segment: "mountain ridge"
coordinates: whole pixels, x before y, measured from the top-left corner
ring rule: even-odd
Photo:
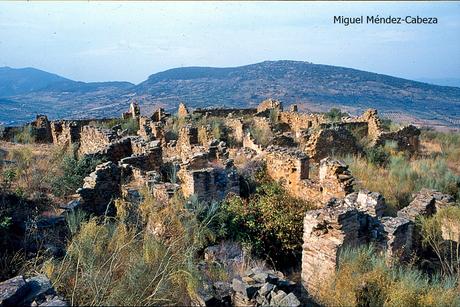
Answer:
[[[144,81],[136,85],[128,82],[119,81],[109,82],[87,82],[75,81],[53,74],[49,74],[35,86],[23,86],[23,92],[19,92],[20,86],[13,93],[0,89],[0,97],[9,101],[4,107],[0,104],[0,120],[10,125],[30,120],[33,113],[47,113],[52,118],[71,118],[119,116],[120,112],[124,111],[131,100],[137,99],[147,112],[158,106],[173,110],[181,100],[191,107],[250,107],[267,98],[276,98],[288,105],[294,103],[304,106],[305,111],[323,111],[333,107],[340,107],[352,113],[357,113],[369,107],[378,109],[387,114],[421,124],[452,126],[460,125],[460,88],[456,87],[435,85],[351,68],[299,61],[281,60],[283,61],[269,61],[234,67],[205,67],[195,66],[174,68],[152,74]],[[26,116],[17,113],[25,105],[29,107]],[[0,67],[0,80],[4,78]],[[23,79],[19,78],[19,85],[24,83]]]

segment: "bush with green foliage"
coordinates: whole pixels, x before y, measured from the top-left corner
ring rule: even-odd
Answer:
[[[31,144],[35,142],[35,135],[33,127],[29,124],[22,127],[19,132],[15,133],[13,139],[14,142],[24,144]]]
[[[344,112],[337,108],[332,108],[326,113],[325,114],[326,118],[330,121],[336,122],[341,120],[342,117],[348,116],[348,113]]]
[[[62,174],[53,178],[51,185],[53,194],[57,196],[64,196],[75,192],[78,188],[82,186],[84,178],[89,175],[102,160],[94,158],[90,156],[84,156],[79,159],[72,155],[65,155],[62,160],[60,165],[62,170]]]
[[[227,237],[234,240],[239,241],[251,247],[254,254],[259,256],[266,255],[276,258],[288,255],[297,257],[301,251],[302,240],[303,218],[306,211],[313,208],[310,204],[302,200],[290,196],[280,184],[272,181],[266,181],[258,184],[255,194],[251,195],[249,199],[245,199],[236,196],[228,199],[221,205],[222,215],[220,216],[221,220],[221,224]]]

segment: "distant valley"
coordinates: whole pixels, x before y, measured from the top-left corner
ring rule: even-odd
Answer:
[[[38,112],[46,114],[52,119],[65,118],[96,118],[117,116],[126,109],[130,101],[134,99],[139,101],[144,112],[149,112],[159,106],[173,111],[182,100],[190,107],[242,107],[253,106],[267,98],[278,98],[287,105],[297,103],[304,111],[326,111],[333,107],[339,107],[351,113],[358,113],[367,108],[377,108],[382,115],[398,121],[426,125],[444,127],[460,127],[460,87],[441,86],[409,80],[348,68],[294,61],[267,61],[262,63],[230,68],[190,67],[172,69],[151,75],[148,79],[137,85],[127,82],[98,82],[88,83],[75,81],[33,68],[15,69],[6,67],[0,68],[0,123],[8,125],[16,125],[32,120]]]

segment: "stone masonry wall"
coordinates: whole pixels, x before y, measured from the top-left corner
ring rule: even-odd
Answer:
[[[337,160],[333,160],[329,158],[326,158],[320,161],[319,179],[322,189],[323,198],[326,200],[333,197],[337,198],[341,198],[353,192],[353,186],[354,178],[349,170],[347,165],[342,162]]]
[[[273,179],[279,181],[290,191],[297,195],[297,188],[301,180],[308,179],[309,171],[309,165],[307,156],[303,153],[297,150],[290,150],[286,148],[272,146],[268,148],[265,158],[267,169],[267,174]]]
[[[91,126],[84,126],[81,131],[80,142],[79,154],[88,154],[95,153],[104,149],[111,143],[119,139],[117,135],[113,130],[109,129],[105,129],[97,127]]]
[[[361,150],[357,143],[356,139],[348,130],[341,126],[337,126],[337,127],[320,129],[308,136],[306,143],[302,146],[309,157],[318,163],[322,159],[330,156],[337,155],[358,154]]]
[[[433,190],[423,189],[418,193],[414,195],[414,199],[409,206],[399,211],[396,217],[382,217],[386,206],[383,198],[380,194],[363,191],[352,193],[341,199],[334,199],[328,202],[323,208],[305,213],[304,224],[302,266],[302,283],[310,296],[315,296],[320,285],[326,282],[330,282],[329,277],[335,272],[340,255],[340,251],[345,247],[353,247],[365,244],[373,243],[378,250],[384,251],[391,264],[394,259],[401,261],[408,261],[417,253],[419,248],[420,231],[417,227],[416,221],[419,216],[431,216],[439,209],[453,204],[452,197]]]
[[[244,135],[244,125],[241,119],[227,118],[224,122],[226,126],[230,128],[232,136],[237,143],[242,144]]]
[[[80,124],[76,121],[67,121],[61,120],[63,121],[55,121],[51,122],[51,129],[53,141],[54,144],[63,145],[68,145],[76,143],[80,141],[80,132],[81,128]]]
[[[317,114],[310,114],[294,112],[280,112],[280,118],[279,118],[281,122],[290,125],[290,126],[294,133],[298,134],[303,129],[313,128],[317,127],[322,123],[326,121],[323,115]]]
[[[83,188],[77,190],[77,192],[80,196],[82,209],[90,213],[97,215],[102,215],[106,213],[110,215],[115,215],[115,207],[113,201],[121,195],[121,171],[119,167],[112,162],[107,162],[97,166],[94,172],[84,179]]]
[[[35,137],[35,141],[39,143],[51,143],[53,140],[51,133],[51,127],[50,122],[47,117],[46,115],[36,115],[36,120],[31,123],[32,129],[33,129],[33,133]]]

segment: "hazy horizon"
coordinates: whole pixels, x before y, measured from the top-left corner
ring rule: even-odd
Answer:
[[[458,79],[460,75],[460,39],[460,3],[452,2],[382,2],[325,3],[317,2],[198,2],[133,2],[67,2],[0,2],[0,65],[14,68],[33,67],[78,81],[127,81],[138,84],[152,74],[172,68],[190,66],[225,67],[241,66],[265,61],[286,60],[305,61],[321,64],[347,67],[414,80]],[[346,26],[333,23],[333,16],[338,15],[350,16],[382,15],[438,17],[438,25],[354,25]]]

